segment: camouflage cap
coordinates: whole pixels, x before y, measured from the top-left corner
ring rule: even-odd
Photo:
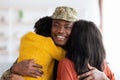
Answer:
[[[78,15],[76,9],[74,9],[70,7],[64,6],[59,6],[61,7],[57,7],[54,12],[52,16],[53,19],[60,19],[68,21],[73,22],[78,20]]]

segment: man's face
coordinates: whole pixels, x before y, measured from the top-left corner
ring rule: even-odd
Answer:
[[[54,19],[52,24],[51,35],[55,43],[56,44],[60,46],[61,46],[65,45],[68,39],[70,34],[71,34],[72,26],[73,22],[69,22],[64,20]]]

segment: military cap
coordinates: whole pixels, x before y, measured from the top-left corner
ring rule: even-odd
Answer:
[[[53,19],[60,19],[68,21],[73,22],[78,20],[78,17],[77,10],[73,8],[65,6],[60,6],[56,8],[52,16]]]

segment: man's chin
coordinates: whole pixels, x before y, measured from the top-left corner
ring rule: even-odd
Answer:
[[[53,40],[56,45],[59,46],[64,46],[66,41],[60,41],[55,39]]]
[[[62,43],[57,43],[59,42],[55,43],[57,46],[64,46],[66,44]]]

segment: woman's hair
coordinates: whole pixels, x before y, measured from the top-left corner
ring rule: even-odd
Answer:
[[[47,36],[45,37],[50,37],[51,36],[51,32],[52,22],[52,18],[47,16],[42,18],[41,18],[35,23],[34,28],[35,29],[34,32],[40,35]]]
[[[70,59],[74,64],[75,65],[75,69],[78,75],[85,72],[89,70],[88,68],[88,64],[89,64],[94,67],[95,67],[100,70],[103,71],[103,61],[105,58],[105,52],[102,40],[102,36],[100,31],[99,30],[93,22],[82,20],[78,20],[80,21],[76,21],[73,25],[72,33],[71,34],[69,38],[67,43],[66,44],[66,48],[68,52],[67,51],[66,57]]]
[[[50,17],[46,16],[46,17],[41,18],[35,23],[34,28],[35,29],[34,32],[40,35],[47,36],[45,37],[50,37],[51,35],[52,21],[53,19]],[[58,61],[56,59],[55,62],[53,73],[54,75],[53,76],[53,80],[56,80],[56,76],[57,72]]]

